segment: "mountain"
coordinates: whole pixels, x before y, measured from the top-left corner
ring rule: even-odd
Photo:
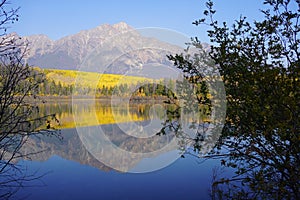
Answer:
[[[172,66],[172,64],[166,57],[167,54],[184,52],[181,47],[164,42],[157,39],[143,36],[137,31],[125,23],[121,21],[120,23],[112,25],[105,24],[89,30],[83,30],[76,34],[67,36],[54,41],[45,35],[33,35],[24,37],[30,44],[30,50],[26,61],[31,65],[38,66],[42,68],[73,69],[79,69],[83,71],[95,71],[103,73],[110,73],[123,74],[134,68],[141,68],[149,66],[156,66],[165,65]]]

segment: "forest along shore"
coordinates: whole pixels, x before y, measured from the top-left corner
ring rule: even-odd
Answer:
[[[103,96],[99,97],[91,96],[77,96],[73,95],[75,96],[36,96],[35,98],[31,96],[32,97],[27,97],[27,101],[30,102],[35,102],[35,103],[39,102],[43,103],[62,102],[68,102],[72,103],[72,101],[97,101],[110,103],[111,102],[120,102],[141,103],[145,103],[149,102],[153,103],[164,103],[164,101],[168,100],[168,97],[164,96],[142,97],[138,96],[124,97],[117,98],[109,96]]]

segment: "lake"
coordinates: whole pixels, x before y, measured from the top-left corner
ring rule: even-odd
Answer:
[[[16,193],[16,198],[39,199],[170,199],[209,199],[209,192],[214,168],[221,165],[219,160],[209,160],[204,162],[199,158],[189,155],[181,156],[181,151],[173,145],[174,135],[159,136],[155,134],[160,130],[165,119],[165,106],[155,103],[141,104],[135,103],[128,105],[119,104],[111,106],[104,102],[77,101],[73,102],[49,103],[41,105],[41,113],[55,113],[60,122],[60,127],[59,137],[42,136],[31,138],[23,148],[23,153],[40,152],[32,155],[29,159],[18,160],[18,165],[27,167],[27,173],[39,175],[43,177],[30,181]],[[113,144],[107,145],[107,140]]]

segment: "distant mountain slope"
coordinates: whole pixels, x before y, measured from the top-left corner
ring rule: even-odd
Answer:
[[[94,89],[98,87],[102,88],[102,86],[109,87],[113,87],[117,85],[122,83],[123,84],[133,85],[147,81],[151,82],[155,80],[144,78],[146,77],[128,76],[124,76],[116,74],[101,74],[93,72],[80,72],[73,70],[69,70],[49,69],[36,69],[41,71],[44,74],[49,81],[53,81],[56,83],[61,83],[63,86],[74,85],[77,77],[80,77],[80,81],[76,84],[85,87],[89,87]]]
[[[61,38],[61,39],[54,41],[44,35],[35,35],[24,37],[26,39],[30,42],[30,50],[27,62],[31,65],[38,66],[42,68],[73,69],[81,68],[82,71],[96,71],[98,72],[123,74],[132,68],[161,64],[170,66],[173,64],[167,59],[166,55],[172,52],[182,52],[182,48],[159,40],[154,38],[144,37],[124,22],[113,25],[105,24],[89,30],[80,31],[79,33]]]

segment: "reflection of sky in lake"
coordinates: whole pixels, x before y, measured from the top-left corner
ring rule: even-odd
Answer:
[[[171,165],[158,171],[140,174],[122,173],[112,171],[106,172],[90,166],[80,164],[73,161],[66,160],[58,156],[54,155],[48,160],[44,162],[30,161],[21,162],[26,164],[31,171],[39,170],[40,173],[45,172],[51,172],[41,179],[47,185],[42,187],[30,187],[22,189],[18,194],[18,197],[30,195],[28,199],[74,199],[162,199],[209,199],[209,188],[212,177],[212,168],[218,161],[208,161],[201,164],[197,163],[195,158],[188,156],[185,158],[181,158]],[[39,180],[36,184],[40,184]]]

